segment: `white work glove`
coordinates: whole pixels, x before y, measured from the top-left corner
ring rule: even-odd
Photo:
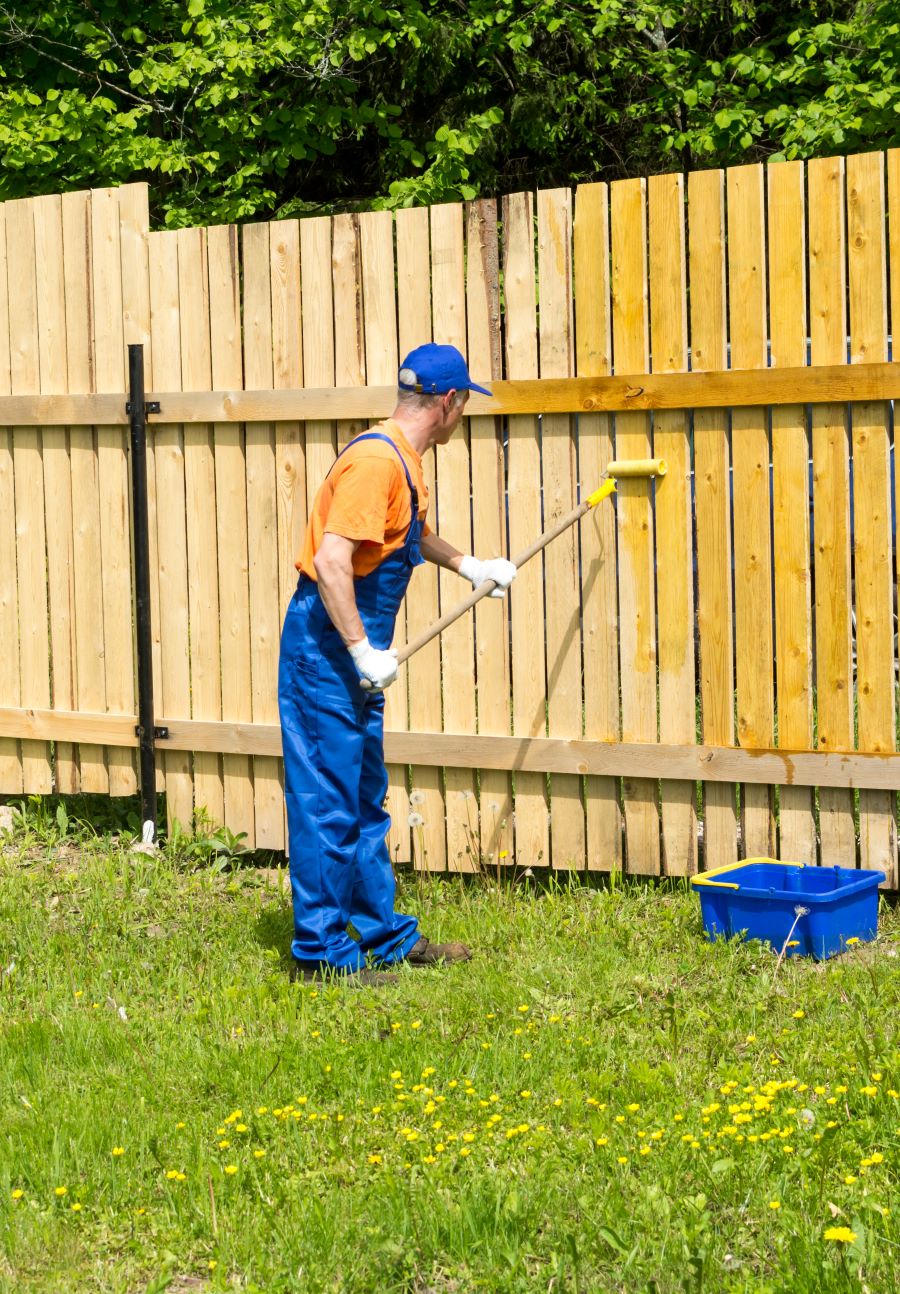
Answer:
[[[480,560],[472,556],[464,556],[459,567],[459,574],[471,581],[474,590],[490,579],[498,586],[491,593],[490,597],[501,598],[517,574],[517,567],[511,562],[502,558]]]
[[[397,649],[384,650],[373,648],[366,637],[362,640],[347,647],[363,682],[363,687],[367,682],[372,690],[384,690],[396,679],[398,672]]]

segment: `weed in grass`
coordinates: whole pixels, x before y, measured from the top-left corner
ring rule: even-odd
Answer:
[[[133,854],[123,841],[88,837],[76,849],[36,841],[23,827],[0,844],[0,1291],[60,1291],[375,1291],[393,1294],[559,1291],[823,1291],[896,1289],[900,1275],[897,1188],[900,1143],[899,918],[884,907],[881,938],[825,965],[788,957],[773,982],[774,952],[757,944],[704,942],[695,899],[683,884],[649,885],[622,878],[606,887],[536,877],[526,885],[499,884],[493,870],[473,881],[401,877],[400,900],[433,939],[464,939],[476,948],[473,962],[437,970],[403,969],[389,991],[294,983],[288,978],[289,900],[277,872],[219,868],[216,855]]]

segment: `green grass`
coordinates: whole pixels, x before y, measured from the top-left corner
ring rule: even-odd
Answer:
[[[400,903],[418,912],[429,938],[466,938],[476,949],[472,963],[439,970],[402,970],[398,985],[382,990],[293,984],[288,976],[289,904],[277,872],[219,870],[207,860],[133,855],[109,840],[63,840],[44,822],[41,836],[21,829],[0,847],[0,1290],[7,1291],[355,1291],[466,1294],[470,1291],[886,1291],[900,1286],[900,1203],[895,1205],[900,1157],[900,920],[885,910],[879,942],[823,965],[787,960],[774,978],[775,956],[759,944],[706,944],[694,897],[681,885],[494,887],[488,880],[403,882]],[[850,1228],[849,1243],[824,1238],[832,1226]]]

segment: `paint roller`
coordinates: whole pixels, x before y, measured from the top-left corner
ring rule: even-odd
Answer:
[[[545,531],[528,547],[511,559],[518,570],[554,540],[615,491],[617,479],[628,479],[665,476],[668,464],[662,457],[652,459],[612,460],[608,463],[602,484],[580,504]],[[467,612],[497,587],[494,581],[487,580],[422,633],[397,651],[398,664],[402,664]],[[370,686],[367,680],[362,680],[361,684],[367,691]]]

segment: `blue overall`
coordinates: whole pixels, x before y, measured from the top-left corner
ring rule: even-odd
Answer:
[[[316,582],[301,573],[282,631],[279,672],[279,704],[282,732],[294,919],[293,958],[352,973],[370,962],[385,964],[401,961],[420,938],[416,918],[394,912],[395,884],[386,839],[390,818],[383,808],[389,784],[383,756],[384,693],[361,688],[360,676],[319,595]],[[371,573],[353,580],[357,607],[370,644],[379,650],[391,647],[395,619],[414,567],[423,561],[419,549],[422,525],[418,515],[418,496],[405,462],[390,437],[374,431],[357,437],[352,443],[379,438],[393,447],[403,467],[411,495],[411,522],[403,547],[387,556]],[[348,923],[359,936],[358,942],[347,933]]]

